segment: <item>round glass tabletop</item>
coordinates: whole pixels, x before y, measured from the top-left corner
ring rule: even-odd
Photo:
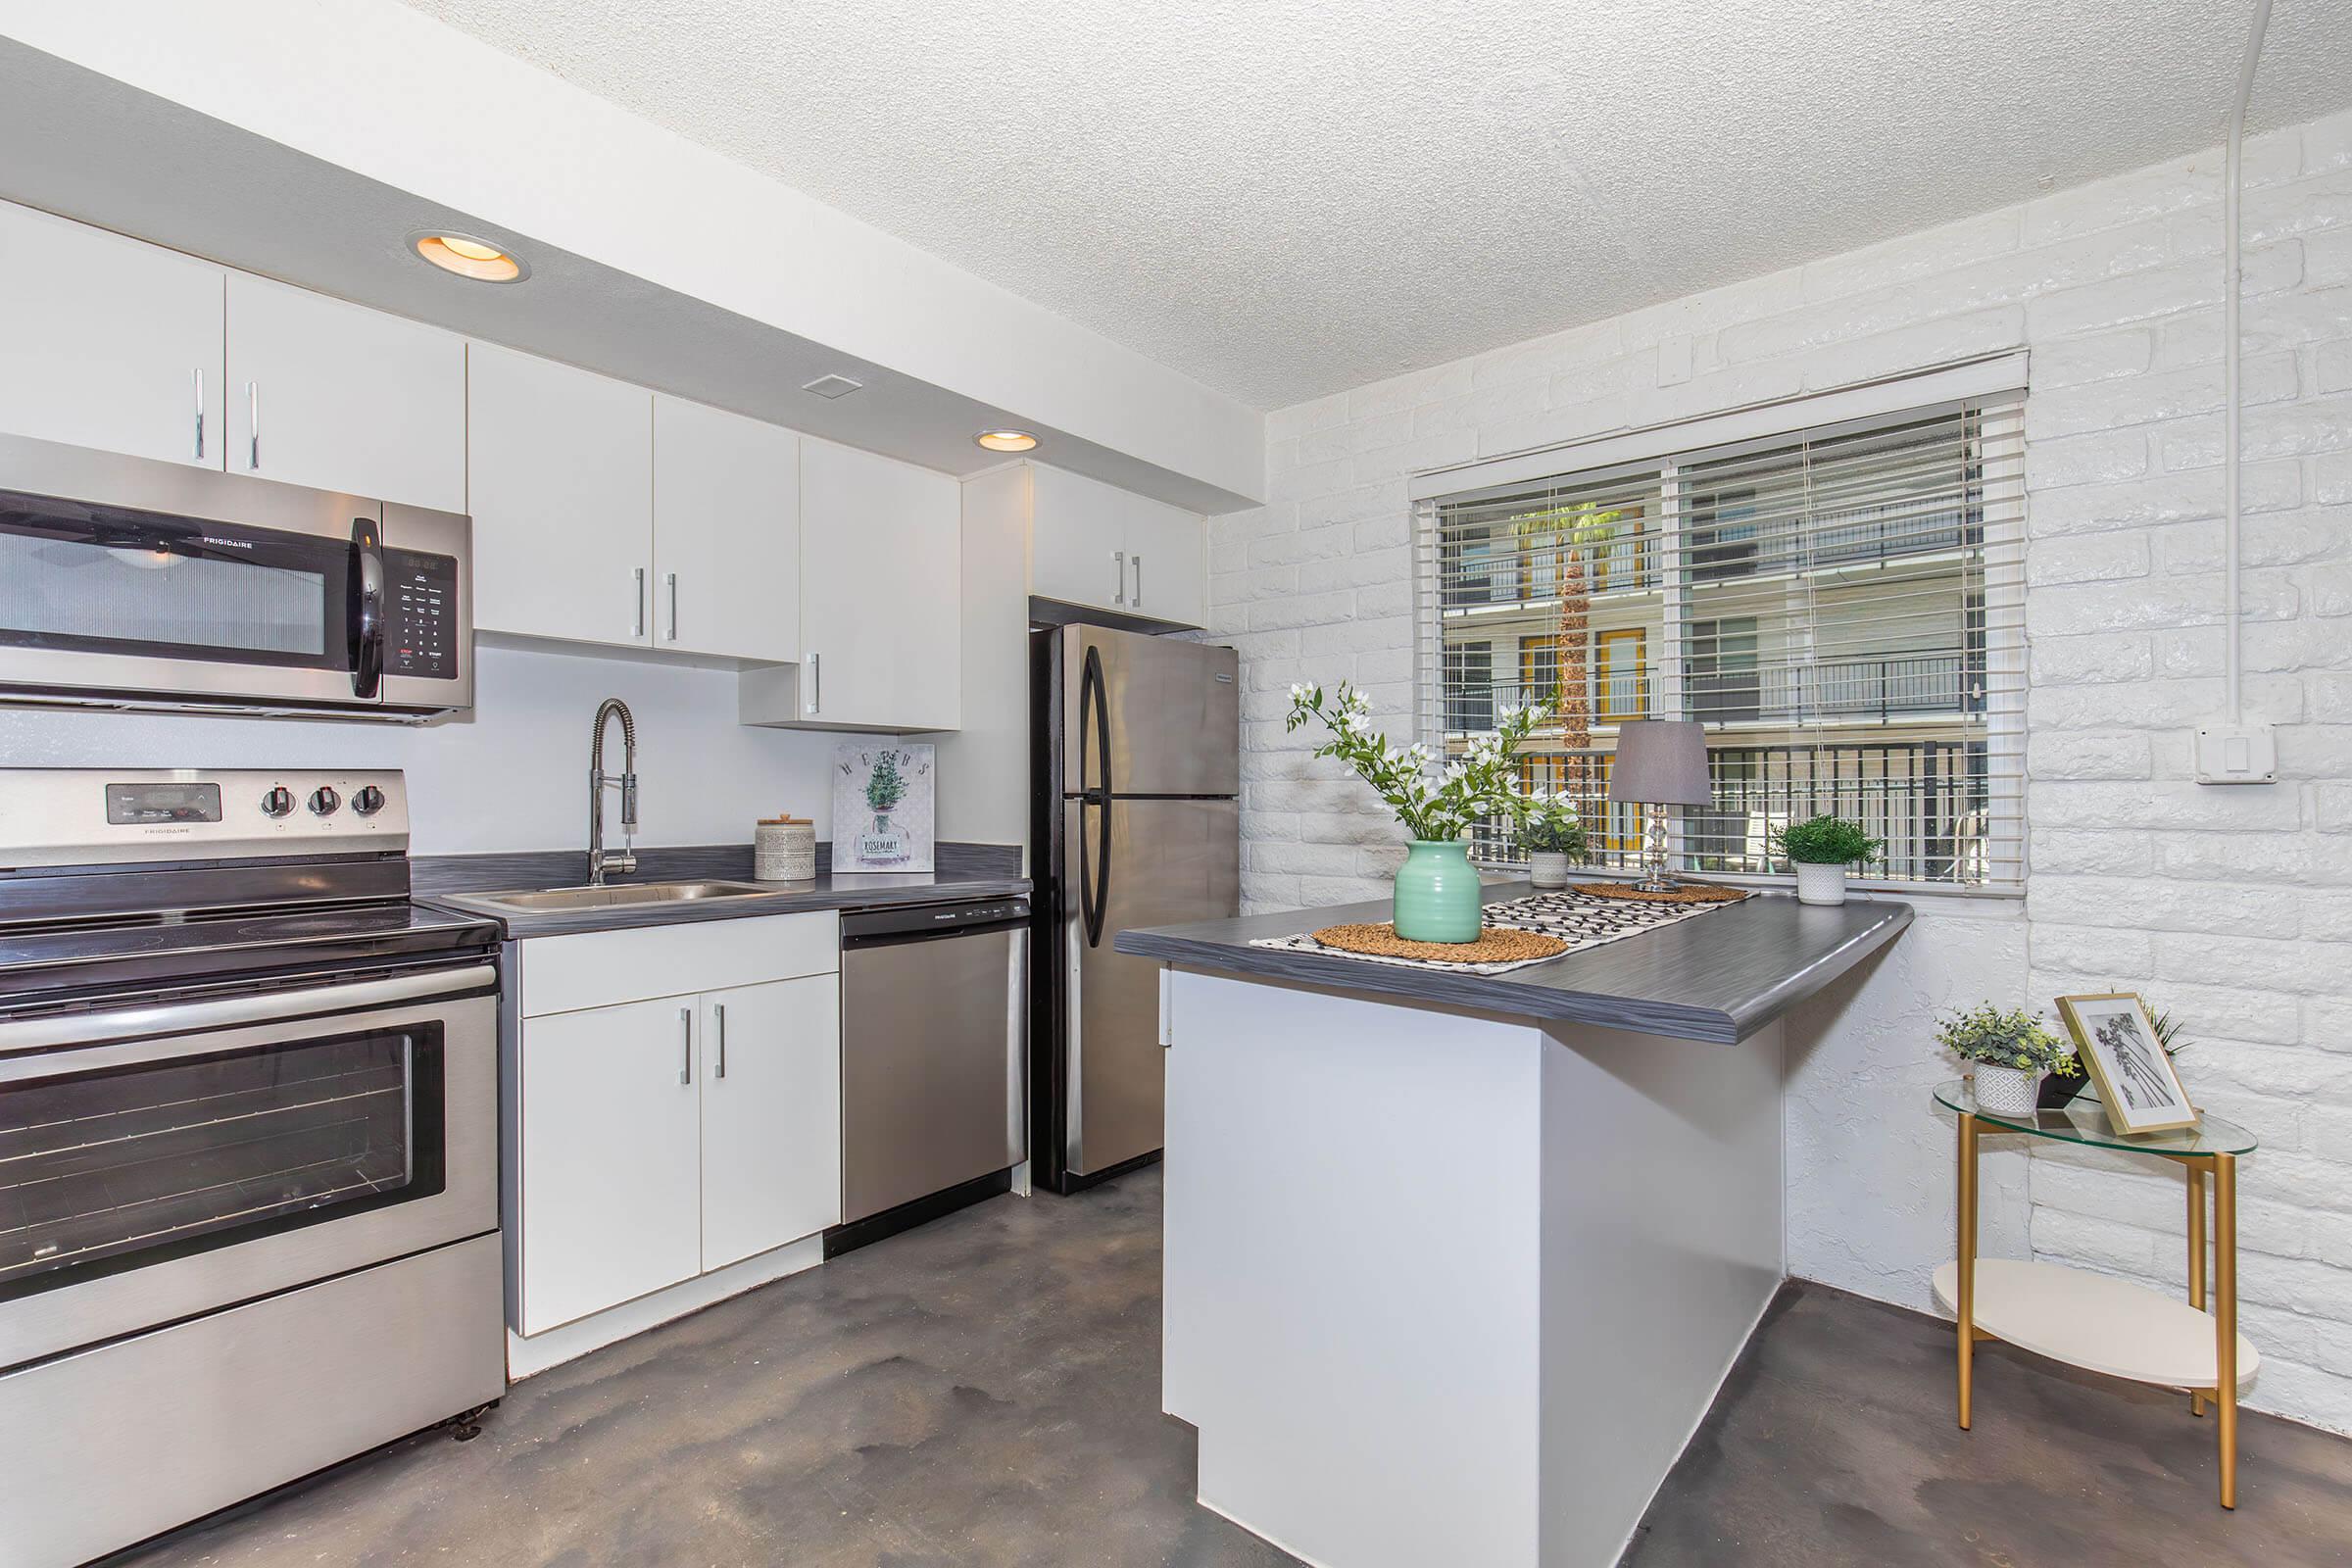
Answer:
[[[2094,1147],[2172,1155],[2245,1154],[2259,1147],[2254,1134],[2206,1112],[2196,1127],[2129,1136],[2115,1132],[2094,1093],[2087,1089],[2066,1106],[2024,1113],[1986,1111],[1977,1104],[1970,1079],[1943,1082],[1934,1091],[1936,1102],[1947,1109],[1974,1115],[1991,1127]]]

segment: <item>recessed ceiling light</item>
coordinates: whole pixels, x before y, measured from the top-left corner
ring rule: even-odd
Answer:
[[[518,281],[530,275],[527,266],[493,243],[457,232],[425,231],[410,235],[410,243],[417,256],[440,269],[473,280],[501,283]]]
[[[997,429],[980,432],[973,438],[978,446],[991,451],[1013,453],[1030,451],[1039,445],[1038,438],[1030,432],[1013,429]]]

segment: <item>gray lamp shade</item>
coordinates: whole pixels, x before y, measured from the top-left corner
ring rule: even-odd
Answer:
[[[1641,720],[1622,724],[1610,772],[1609,798],[1612,802],[1653,805],[1709,805],[1713,796],[1702,723],[1690,720]]]

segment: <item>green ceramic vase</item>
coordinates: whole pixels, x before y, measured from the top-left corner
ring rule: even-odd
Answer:
[[[1468,845],[1462,841],[1413,841],[1394,883],[1394,921],[1398,937],[1412,941],[1464,944],[1476,941],[1481,930],[1482,898],[1480,877],[1468,858]]]

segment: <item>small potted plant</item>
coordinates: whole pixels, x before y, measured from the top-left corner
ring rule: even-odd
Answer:
[[[1794,865],[1799,902],[1809,905],[1836,906],[1844,903],[1846,866],[1873,858],[1884,847],[1884,840],[1870,837],[1859,823],[1826,814],[1774,830],[1769,840],[1772,849]]]
[[[2039,1015],[2020,1009],[2002,1010],[1988,1002],[1940,1019],[1936,1033],[1938,1045],[1975,1065],[1974,1086],[1978,1106],[1994,1114],[2027,1114],[2036,1109],[2038,1083],[2045,1073],[2063,1077],[2080,1075],[2081,1069],[2065,1044],[2041,1024]]]
[[[1322,721],[1330,736],[1312,755],[1344,760],[1380,794],[1411,838],[1406,860],[1395,877],[1394,925],[1399,939],[1464,945],[1480,937],[1483,906],[1480,877],[1469,861],[1464,838],[1476,821],[1512,811],[1516,751],[1544,714],[1542,706],[1503,709],[1496,731],[1471,738],[1463,754],[1432,775],[1437,754],[1423,742],[1398,748],[1374,726],[1369,697],[1344,681],[1329,698],[1319,685],[1293,685],[1286,731],[1294,731],[1313,718]]]
[[[1539,889],[1554,890],[1566,887],[1570,862],[1582,858],[1586,850],[1586,833],[1572,802],[1563,791],[1545,795],[1534,794],[1515,797],[1512,814],[1519,843],[1529,854],[1531,885]]]

